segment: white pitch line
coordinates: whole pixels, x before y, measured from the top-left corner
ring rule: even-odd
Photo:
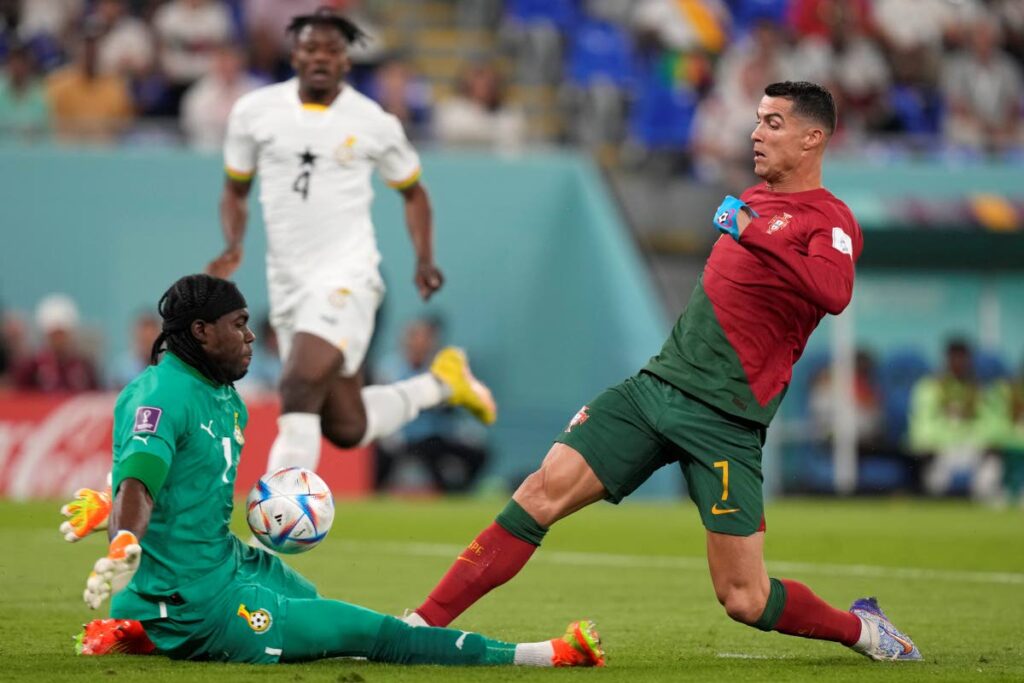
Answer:
[[[717,653],[716,657],[720,658],[733,659],[767,660],[772,660],[787,659],[792,657],[785,655],[762,655],[738,653]]]
[[[1024,585],[1024,573],[950,570],[906,567],[896,567],[777,561],[769,561],[768,566],[771,571],[811,574],[834,577],[861,577],[902,580],[958,582],[1011,585]],[[566,551],[544,551],[537,554],[535,561],[564,565],[707,571],[706,559],[701,557],[633,555]],[[371,549],[391,554],[433,557],[453,557],[464,551],[464,546],[416,542],[405,543],[389,541],[346,541],[340,543],[361,550]]]

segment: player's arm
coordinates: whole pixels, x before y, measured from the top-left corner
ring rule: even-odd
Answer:
[[[834,315],[840,314],[851,301],[854,281],[853,245],[851,236],[840,228],[823,228],[814,231],[808,243],[806,255],[797,251],[784,240],[774,238],[766,231],[771,218],[759,216],[742,202],[728,196],[716,212],[714,223],[718,230],[732,237],[742,246],[766,263],[800,294],[817,306]]]
[[[416,182],[407,187],[399,188],[404,201],[405,218],[407,227],[416,257],[415,284],[421,297],[426,300],[443,285],[443,275],[434,262],[433,240],[432,208],[428,193],[422,183]]]
[[[207,273],[222,278],[229,278],[241,263],[243,252],[243,243],[248,217],[248,199],[257,164],[257,143],[249,128],[249,103],[244,97],[233,107],[229,116],[224,148],[225,179],[220,202],[220,223],[225,242],[224,251],[207,265]]]
[[[145,535],[153,511],[153,499],[145,483],[129,476],[121,481],[113,502],[108,533],[110,541],[106,555],[96,561],[87,581],[83,599],[92,609],[96,609],[109,597],[123,589],[130,581],[139,565],[142,552],[140,541]]]
[[[207,272],[217,277],[226,278],[230,277],[241,263],[243,252],[243,243],[248,217],[248,198],[251,188],[251,179],[233,175],[229,168],[222,192],[220,203],[220,222],[225,241],[225,250],[207,266]]]

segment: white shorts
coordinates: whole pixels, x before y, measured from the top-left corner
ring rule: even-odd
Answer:
[[[315,335],[339,349],[343,353],[342,377],[352,377],[358,372],[365,358],[374,331],[376,314],[384,295],[384,287],[379,278],[361,277],[343,283],[337,282],[331,284],[309,283],[286,289],[272,287],[270,293],[270,321],[276,333],[282,362],[286,361],[290,352],[294,335],[299,332]]]

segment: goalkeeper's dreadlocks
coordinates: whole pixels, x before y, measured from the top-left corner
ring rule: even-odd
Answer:
[[[226,372],[209,358],[192,332],[191,327],[195,319],[213,323],[223,315],[232,311],[247,307],[245,299],[235,284],[229,281],[203,274],[195,274],[180,278],[163,295],[158,304],[158,310],[163,320],[162,331],[153,344],[150,358],[151,364],[156,364],[165,344],[167,349],[217,384],[229,384],[234,380],[226,376]]]

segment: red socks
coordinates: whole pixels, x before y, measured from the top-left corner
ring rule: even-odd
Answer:
[[[516,575],[531,557],[537,546],[517,538],[496,523],[492,523],[462,552],[422,605],[416,611],[432,626],[446,626],[492,589],[503,584]]]
[[[839,642],[850,647],[859,640],[861,632],[861,619],[851,612],[839,610],[831,606],[816,595],[804,584],[788,579],[780,579],[785,588],[785,602],[782,612],[774,626],[774,630],[789,635]]]

